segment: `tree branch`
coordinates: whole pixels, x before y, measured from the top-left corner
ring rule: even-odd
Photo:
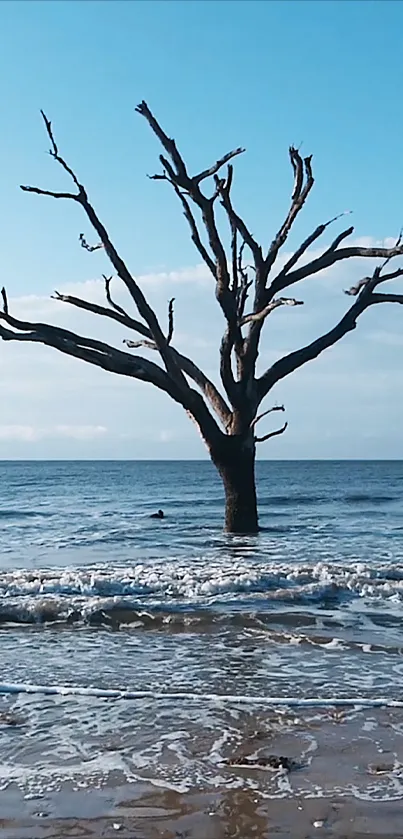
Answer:
[[[392,272],[385,274],[382,273],[384,269],[393,257],[393,255],[388,254],[383,263],[375,268],[371,277],[364,277],[348,290],[344,290],[346,294],[352,296],[357,296],[365,287],[369,292],[373,292],[378,285],[403,275],[403,267],[401,267]],[[396,242],[395,249],[399,247],[402,241],[403,232],[401,232]],[[371,299],[373,303],[374,297],[372,294]]]
[[[270,413],[279,411],[284,412],[285,410],[284,404],[279,406],[275,406],[263,412],[256,416],[254,420],[251,423],[250,427],[253,428],[257,425],[258,422]]]
[[[333,241],[328,249],[330,252],[335,251],[344,239],[349,237],[354,232],[354,228],[355,227],[351,226],[337,235]]]
[[[154,133],[160,141],[165,150],[171,158],[176,169],[176,175],[181,184],[185,189],[189,178],[184,161],[179,152],[173,139],[169,138],[167,134],[164,132],[144,100],[134,109],[146,119]]]
[[[169,302],[168,307],[168,327],[167,344],[169,345],[172,341],[174,330],[174,308],[173,303],[174,305],[175,298],[171,298]]]
[[[294,186],[291,201],[291,206],[284,222],[270,245],[266,258],[260,263],[255,263],[256,268],[255,279],[255,290],[253,306],[253,316],[265,311],[263,317],[253,317],[249,319],[250,327],[245,346],[243,369],[243,377],[245,381],[251,381],[254,377],[258,355],[261,332],[264,318],[271,310],[266,308],[272,301],[274,294],[268,292],[266,287],[269,274],[278,256],[280,249],[284,244],[298,214],[304,205],[314,183],[311,165],[311,157],[302,158],[296,148],[290,146],[289,153],[290,159],[294,172]],[[309,241],[299,248],[302,254],[308,246]]]
[[[165,173],[162,178],[170,181],[180,199],[191,230],[192,238],[199,252],[215,277],[216,283],[216,297],[222,309],[228,325],[221,344],[220,357],[220,373],[227,395],[234,407],[238,406],[238,388],[233,375],[231,363],[231,355],[234,348],[239,362],[243,351],[243,338],[238,323],[238,303],[235,290],[231,286],[231,280],[226,252],[217,227],[214,209],[214,203],[217,196],[223,189],[228,199],[232,180],[232,167],[228,166],[228,178],[224,180],[217,178],[216,172],[224,162],[234,156],[233,151],[225,158],[221,158],[216,164],[193,177],[189,175],[183,160],[174,140],[167,136],[144,101],[136,109],[147,121],[154,133],[162,144],[172,163],[162,155],[160,157]],[[208,253],[201,240],[194,217],[190,209],[188,198],[199,208],[213,258]],[[216,176],[216,189],[212,198],[207,197],[200,189],[200,181],[212,174]],[[232,218],[241,236],[248,236],[250,245],[256,250],[257,246],[243,222],[234,212]]]
[[[238,257],[238,275],[241,279],[238,290],[237,297],[237,313],[239,320],[243,316],[246,303],[248,297],[248,293],[253,281],[248,279],[247,271],[243,266],[242,262],[244,249],[246,244],[244,239],[240,247]]]
[[[221,158],[212,166],[208,169],[204,170],[193,178],[193,179],[197,185],[203,180],[211,176],[214,176],[222,167],[224,164],[229,162],[232,158],[245,152],[244,148],[240,147],[226,154]]]
[[[281,277],[285,276],[298,261],[311,245],[324,233],[328,226],[329,226],[343,216],[350,213],[352,211],[347,211],[334,217],[325,223],[321,224],[304,240],[300,246],[292,255],[274,281],[275,283]],[[339,244],[342,239],[349,235],[353,231],[353,227],[338,235],[330,247],[333,249]]]
[[[154,311],[148,303],[143,293],[132,276],[110,240],[107,231],[99,219],[94,209],[89,202],[84,188],[73,171],[59,154],[54,138],[50,122],[42,112],[48,134],[52,147],[50,152],[52,156],[68,173],[78,188],[78,195],[72,196],[68,193],[51,193],[32,187],[23,187],[24,191],[36,192],[57,197],[73,198],[80,203],[86,213],[89,220],[96,231],[115,270],[128,289],[141,315],[149,326],[167,371],[180,386],[187,388],[188,384],[180,369],[176,365]]]
[[[311,165],[312,156],[302,159],[297,149],[291,146],[289,152],[291,163],[293,167],[295,175],[295,180],[291,206],[288,214],[283,224],[271,244],[265,261],[266,275],[267,276],[277,257],[279,251],[286,240],[293,224],[298,214],[302,208],[313,186],[314,182]]]
[[[292,194],[291,198],[292,202],[296,201],[300,196],[303,185],[303,179],[304,175],[303,162],[298,150],[291,146],[289,149],[289,154],[290,160],[294,173],[294,185]]]
[[[90,222],[96,231],[107,254],[118,275],[128,289],[136,305],[140,315],[146,322],[151,332],[167,371],[174,381],[185,390],[189,386],[181,370],[177,365],[168,345],[155,313],[148,303],[143,293],[132,276],[113,245],[106,230],[89,201],[85,189],[71,168],[59,154],[52,130],[51,123],[42,112],[46,128],[51,144],[50,154],[65,170],[70,176],[77,187],[78,191],[75,196],[68,193],[52,193],[29,187],[21,187],[26,191],[31,191],[56,197],[72,198],[82,206]]]
[[[230,278],[225,250],[218,232],[214,212],[214,199],[208,198],[200,191],[200,174],[195,177],[189,176],[182,157],[177,148],[175,141],[167,136],[150,110],[146,102],[142,101],[136,109],[137,112],[144,116],[154,133],[162,144],[172,161],[173,168],[165,158],[161,156],[161,161],[164,167],[168,172],[169,178],[177,188],[184,189],[194,203],[199,207],[212,251],[216,260],[213,273],[216,279],[216,297],[222,308],[228,322],[235,322],[235,309],[233,305],[233,298],[229,292],[230,288]],[[182,199],[186,198],[180,193]]]
[[[0,319],[6,322],[14,331],[6,329],[0,324],[0,337],[4,340],[11,340],[23,342],[35,342],[50,346],[66,354],[80,359],[114,373],[127,376],[150,383],[169,394],[173,400],[182,405],[197,423],[204,438],[209,441],[220,439],[224,436],[209,411],[202,397],[195,391],[189,387],[184,391],[162,368],[145,358],[121,351],[103,342],[85,337],[64,329],[46,324],[21,321],[4,312],[0,312]],[[111,315],[118,314],[111,311]]]
[[[25,192],[39,194],[37,195],[49,196],[55,198],[70,199],[80,203],[80,197],[73,193],[57,192],[46,190],[36,187],[25,185],[20,185],[20,189]]]
[[[287,355],[273,364],[257,382],[260,400],[266,395],[276,382],[293,372],[307,362],[315,358],[322,352],[340,340],[346,333],[355,329],[358,317],[366,309],[375,304],[386,302],[403,303],[403,294],[383,293],[374,293],[374,289],[380,284],[396,278],[403,275],[403,266],[392,272],[381,274],[383,270],[393,257],[400,255],[402,248],[401,242],[403,234],[401,233],[394,247],[389,249],[381,248],[364,249],[366,253],[370,252],[371,256],[381,255],[385,260],[375,268],[371,277],[364,277],[345,293],[356,297],[355,301],[335,327],[308,345]],[[355,250],[363,250],[351,248],[355,255],[361,255]]]
[[[222,423],[225,430],[229,429],[231,425],[233,415],[225,401],[216,387],[197,365],[189,358],[181,354],[175,349],[175,354],[183,372],[196,383]],[[151,341],[144,340],[134,342],[124,338],[124,343],[130,348],[138,348],[142,347],[152,350],[157,350],[156,344]]]
[[[235,341],[234,340],[233,330],[228,326],[223,335],[220,346],[220,376],[224,389],[231,404],[235,408],[239,407],[239,389],[232,370],[231,357]]]
[[[286,430],[288,426],[288,422],[285,422],[283,426],[280,429],[270,432],[262,437],[255,437],[255,442],[258,443],[264,442],[273,437],[278,436],[284,433]]]
[[[172,351],[178,364],[184,373],[196,383],[223,424],[224,428],[229,427],[232,418],[232,414],[227,404],[215,386],[193,361],[180,353],[172,347]],[[158,349],[153,341],[151,332],[146,325],[132,318],[125,313],[101,306],[70,295],[63,295],[56,291],[53,298],[90,312],[109,318],[134,331],[144,336],[147,342],[137,342],[137,346],[145,346],[149,349]],[[125,341],[126,345],[131,347],[131,342]]]
[[[214,262],[201,240],[197,225],[189,204],[184,194],[174,182],[167,179],[170,182],[181,202],[183,207],[184,215],[188,222],[191,232],[191,239],[199,252],[203,260],[215,278],[216,274],[216,267]]]
[[[172,185],[184,208],[184,213],[190,227],[192,240],[216,280],[216,297],[226,318],[228,325],[221,343],[220,354],[220,374],[223,385],[231,404],[235,407],[238,403],[238,389],[233,374],[231,362],[231,355],[234,345],[241,346],[242,336],[238,326],[236,297],[231,288],[226,254],[217,229],[214,212],[214,199],[208,199],[201,192],[198,183],[187,174],[179,161],[180,156],[174,141],[169,139],[159,126],[146,105],[142,102],[139,112],[146,116],[148,122],[168,152],[176,168],[176,173],[163,157],[162,162],[170,177],[165,177]],[[209,240],[210,247],[215,257],[214,261],[201,241],[196,222],[183,189],[201,211],[203,223]]]
[[[148,338],[152,341],[152,336],[151,332],[147,326],[139,321],[132,318],[119,307],[113,310],[71,295],[66,295],[55,291],[54,295],[51,295],[52,299],[67,303],[76,307],[114,320]]]
[[[62,166],[69,175],[77,187],[80,192],[83,188],[79,182],[73,170],[69,167],[64,159],[59,155],[58,148],[55,141],[52,128],[51,121],[47,119],[47,118],[43,110],[40,110],[41,114],[43,118],[48,135],[51,142],[51,148],[48,153]]]
[[[146,359],[119,350],[103,342],[85,337],[71,331],[43,323],[22,321],[4,312],[0,312],[0,319],[13,329],[20,331],[3,330],[2,336],[5,340],[28,341],[34,341],[50,346],[112,372],[150,382],[171,395],[176,401],[181,402],[180,391],[164,370]]]
[[[230,188],[232,183],[233,171],[233,167],[228,165],[228,176],[226,180],[215,177],[216,188],[221,198],[222,205],[226,211],[230,224],[236,228],[253,255],[256,269],[263,265],[263,257],[261,248],[253,237],[244,221],[235,211],[232,205],[230,194]]]
[[[291,272],[284,276],[282,272],[273,281],[268,290],[268,297],[271,297],[288,287],[298,282],[343,260],[356,257],[371,258],[382,258],[388,260],[396,256],[403,255],[403,245],[401,244],[392,248],[378,247],[366,247],[354,246],[336,249],[333,242],[332,245],[320,256],[303,266]],[[352,233],[353,229],[352,227],[340,234],[344,238]],[[336,238],[340,241],[340,236]]]
[[[278,298],[270,303],[263,309],[260,312],[248,314],[241,319],[240,323],[241,327],[248,323],[256,322],[264,320],[271,312],[277,308],[285,305],[290,306],[296,306],[303,305],[303,301],[292,298]]]
[[[355,329],[358,316],[371,304],[371,297],[365,288],[362,293],[335,327],[314,341],[304,347],[285,356],[274,363],[257,381],[259,400],[260,402],[278,381],[321,354],[324,350],[332,346],[351,330]]]
[[[403,302],[403,294],[383,293],[374,293],[372,297],[371,303],[375,304],[387,302],[397,303],[402,304]]]
[[[154,341],[144,339],[136,341],[133,341],[129,339],[123,339],[123,343],[128,347],[132,349],[144,348],[153,350],[158,351],[158,349]]]
[[[113,245],[105,228],[88,200],[85,189],[79,182],[73,171],[59,155],[49,121],[45,119],[45,123],[52,146],[52,151],[55,158],[71,176],[78,189],[77,195],[72,195],[68,193],[49,193],[56,197],[73,197],[83,208],[90,222],[97,233],[116,272],[128,289],[137,307],[139,313],[146,323],[163,361],[168,375],[168,379],[175,390],[179,390],[181,394],[180,402],[195,420],[206,440],[212,440],[222,434],[216,422],[210,413],[201,395],[191,388],[181,368],[178,364],[176,355],[167,342],[154,311],[149,305],[143,293],[128,270],[125,264]],[[160,137],[176,163],[179,173],[186,187],[187,177],[186,168],[179,154],[176,149],[174,141],[170,141],[164,133],[160,130]],[[34,188],[27,191],[36,191],[42,194],[49,194]],[[214,216],[212,216],[213,222],[210,230],[214,235]],[[225,251],[221,244],[222,252],[225,259]],[[217,278],[219,273],[217,269]]]
[[[3,302],[3,311],[6,316],[8,313],[8,303],[6,291],[5,287],[4,286],[1,290],[1,294]]]
[[[107,301],[111,307],[121,314],[128,318],[128,316],[124,309],[114,302],[111,296],[110,291],[110,284],[113,278],[112,275],[108,277],[104,274],[101,276],[103,276],[105,287],[105,294]]]
[[[89,245],[86,240],[82,232],[79,236],[79,240],[82,248],[83,248],[89,252],[93,252],[97,250],[101,249],[104,247],[102,243],[99,243],[95,245]]]

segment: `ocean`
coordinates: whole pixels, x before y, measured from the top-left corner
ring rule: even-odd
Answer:
[[[403,799],[403,709],[371,707],[380,699],[403,699],[403,462],[258,462],[257,469],[261,533],[247,538],[223,533],[223,492],[213,467],[207,462],[5,462],[0,462],[0,682],[86,689],[89,695],[28,693],[0,694],[0,790],[19,790],[28,798],[43,797],[68,788],[75,791],[147,784],[176,792],[248,789],[266,798],[351,795],[368,800]],[[296,772],[264,771],[270,753],[295,761]],[[131,700],[106,694],[110,690],[135,692]],[[149,518],[160,507],[166,512],[162,522]],[[295,704],[281,704],[289,696]],[[315,700],[305,708],[300,701]],[[266,700],[277,696],[277,705]]]

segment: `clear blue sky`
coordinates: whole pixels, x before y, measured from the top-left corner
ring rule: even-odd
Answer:
[[[401,164],[403,59],[402,54],[403,4],[399,2],[322,2],[206,1],[86,2],[3,1],[0,5],[0,87],[3,115],[0,143],[1,181],[2,277],[18,311],[78,326],[74,312],[48,315],[45,298],[54,289],[98,279],[107,266],[99,255],[88,256],[77,245],[78,232],[90,233],[77,207],[18,192],[19,182],[58,188],[64,181],[49,156],[38,109],[43,108],[53,121],[60,147],[86,184],[101,215],[134,272],[143,276],[153,302],[162,313],[173,290],[177,299],[177,329],[182,344],[212,371],[217,364],[213,346],[222,323],[212,307],[210,283],[194,279],[199,259],[190,242],[181,214],[167,188],[144,177],[158,168],[158,145],[133,107],[144,97],[179,144],[193,168],[204,167],[233,146],[244,145],[248,153],[236,163],[236,199],[258,237],[268,244],[286,209],[291,188],[287,148],[293,142],[314,153],[316,187],[297,230],[299,239],[318,223],[347,208],[354,210],[355,236],[379,240],[396,235],[403,221],[403,174]],[[152,457],[203,456],[203,449],[186,417],[151,389],[118,380],[36,347],[0,346],[0,457]],[[403,311],[377,306],[384,311],[364,314],[358,332],[308,370],[295,375],[274,396],[287,402],[290,432],[264,449],[267,457],[403,457],[403,444],[398,430],[403,418]],[[326,285],[323,279],[307,290],[305,307],[279,314],[267,352],[288,349],[332,324],[347,303],[342,293],[352,269],[342,270]],[[102,334],[100,323],[84,322],[94,334]]]

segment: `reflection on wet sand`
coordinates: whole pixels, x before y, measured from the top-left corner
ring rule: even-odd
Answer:
[[[77,803],[80,814],[76,817],[72,815],[76,808],[74,799],[69,796],[57,802],[57,819],[53,817],[52,807],[44,808],[43,802],[34,801],[22,802],[18,820],[5,817],[0,820],[0,839],[112,839],[118,835],[133,839],[225,839],[309,839],[313,836],[325,836],[332,839],[401,839],[401,805],[397,802],[368,802],[342,798],[324,799],[318,798],[290,800],[286,798],[268,801],[251,790],[229,790],[210,794],[194,793],[183,795],[171,790],[158,790],[146,788],[136,798],[130,797],[130,787],[124,791],[127,796],[118,801],[113,788],[101,793],[95,790],[90,795],[97,801],[94,809],[103,810],[102,814],[84,816],[82,798]]]

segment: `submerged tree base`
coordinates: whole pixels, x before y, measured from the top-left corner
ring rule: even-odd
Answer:
[[[247,441],[239,440],[236,436],[227,438],[226,444],[221,451],[212,454],[213,461],[222,479],[225,493],[225,530],[229,533],[244,535],[258,534],[259,530],[255,476],[255,446],[252,434]]]

